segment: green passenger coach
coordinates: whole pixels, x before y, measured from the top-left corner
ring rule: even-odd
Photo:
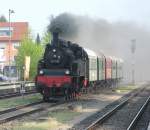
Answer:
[[[97,72],[98,68],[97,63],[97,55],[94,51],[87,49],[84,50],[87,52],[89,60],[89,81],[97,81],[98,80],[97,77]]]

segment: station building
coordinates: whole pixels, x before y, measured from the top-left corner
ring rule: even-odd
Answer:
[[[22,39],[28,34],[28,22],[10,22],[12,23],[6,22],[0,22],[0,70],[4,70],[2,69],[6,66],[9,66],[9,64],[11,65],[15,65],[15,60],[17,53],[17,48],[18,48],[20,44]]]

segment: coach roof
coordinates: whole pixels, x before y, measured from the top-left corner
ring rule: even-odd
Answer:
[[[98,57],[97,56],[97,54],[92,50],[85,48],[83,49],[87,52],[88,56]]]

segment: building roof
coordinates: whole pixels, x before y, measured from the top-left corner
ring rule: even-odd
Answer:
[[[12,41],[18,41],[22,40],[22,39],[28,32],[28,22],[11,22],[12,37],[11,38]],[[9,22],[0,22],[0,29],[6,28],[9,29]],[[0,36],[0,41],[8,41],[9,40],[9,36]]]

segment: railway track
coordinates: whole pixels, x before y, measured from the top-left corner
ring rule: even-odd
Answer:
[[[138,112],[135,116],[134,118],[127,129],[128,130],[133,130],[133,128],[135,128],[137,123],[140,119],[142,115],[146,109],[146,108],[148,105],[150,100],[150,96],[149,96],[142,106]]]
[[[90,116],[86,118],[80,122],[76,124],[74,124],[73,128],[72,126],[72,130],[92,130],[92,129],[94,130],[100,125],[106,121],[120,109],[124,107],[129,102],[130,102],[131,99],[134,99],[134,97],[138,96],[139,93],[145,92],[145,90],[149,85],[149,83],[145,83],[147,84],[141,84],[140,87],[139,87],[131,92],[127,94],[118,100],[108,105],[104,108],[103,109],[98,111],[94,114],[93,114]],[[122,129],[117,129],[120,130],[124,130]],[[116,120],[115,118],[114,121]],[[110,124],[112,125],[111,122]]]
[[[145,111],[146,107],[150,101],[150,95],[149,97],[150,91],[150,89],[147,90],[145,87],[141,92],[136,93],[122,102],[112,109],[100,117],[88,126],[83,129],[86,130],[105,130],[103,129],[112,130],[133,130],[133,128],[135,128],[137,122],[140,118],[143,112]]]
[[[14,120],[23,116],[24,116],[35,113],[36,112],[38,112],[46,109],[50,107],[54,107],[60,105],[64,103],[64,101],[50,103],[46,103],[42,101],[38,101],[40,102],[37,102],[21,106],[18,106],[14,108],[9,109],[2,111],[0,111],[0,124],[2,124],[8,122],[12,120]]]
[[[38,92],[35,90],[29,90],[23,93],[23,94],[20,92],[16,92],[10,93],[0,94],[0,99],[4,99],[8,98],[17,97],[19,96],[33,94]]]
[[[150,130],[150,101],[141,115],[138,119],[136,123],[134,128],[132,129],[135,130]]]

